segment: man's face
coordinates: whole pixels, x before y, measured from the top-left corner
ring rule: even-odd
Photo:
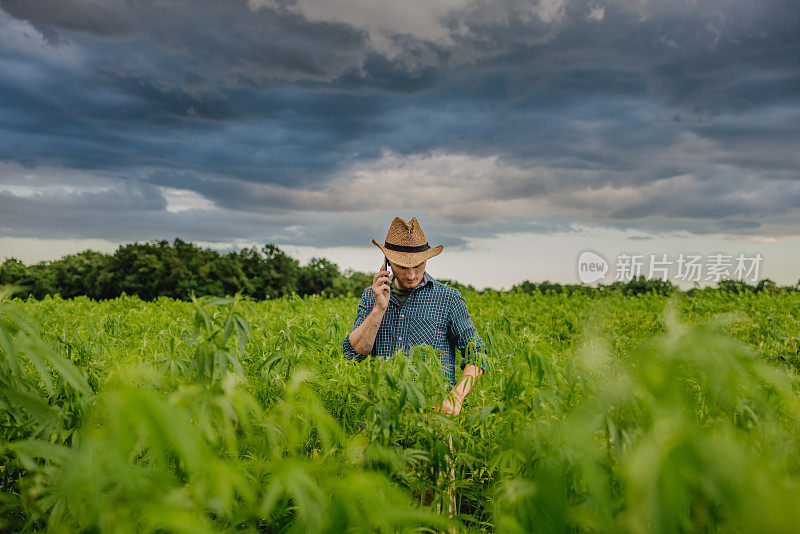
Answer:
[[[425,272],[426,260],[414,267],[403,267],[390,261],[389,263],[398,286],[401,289],[412,289],[421,283]]]

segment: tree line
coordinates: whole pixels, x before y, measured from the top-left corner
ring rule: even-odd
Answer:
[[[123,294],[134,295],[148,301],[163,296],[189,301],[192,294],[224,296],[238,293],[257,300],[274,298],[295,294],[300,295],[359,296],[372,282],[372,274],[349,269],[341,271],[338,265],[324,258],[314,257],[304,266],[273,244],[267,244],[260,248],[252,247],[224,254],[212,249],[204,249],[176,238],[172,244],[165,240],[122,245],[111,255],[89,250],[28,266],[18,259],[8,258],[0,266],[0,285],[13,285],[21,287],[15,294],[22,298],[59,294],[64,299],[83,295],[96,300],[112,299]],[[656,293],[665,294],[680,290],[672,283],[640,277],[627,282],[616,282],[607,286],[591,287],[573,284],[523,282],[512,287],[515,292],[596,293],[618,291],[628,294]],[[721,289],[735,292],[798,291],[798,285],[781,287],[766,278],[753,287],[743,282],[723,281],[718,285]],[[437,278],[442,282],[461,291],[476,291],[475,286]],[[490,292],[496,290],[486,289],[478,292]]]
[[[618,281],[608,284],[601,284],[595,287],[578,284],[563,284],[546,281],[538,283],[525,281],[512,287],[511,291],[530,293],[538,292],[544,294],[553,293],[570,295],[574,293],[583,294],[599,294],[617,292],[628,295],[638,295],[650,293],[665,295],[683,291],[678,286],[667,280],[655,279],[649,279],[642,275],[640,275],[628,281]],[[717,287],[695,288],[688,289],[685,293],[691,295],[697,291],[719,290],[735,293],[751,293],[755,294],[763,292],[776,293],[796,292],[800,291],[800,280],[794,285],[781,286],[768,278],[764,278],[753,284],[749,284],[743,281],[733,280],[722,280],[718,282]]]
[[[271,243],[260,248],[252,247],[225,254],[176,239],[171,243],[165,240],[122,245],[111,255],[89,250],[28,266],[16,258],[7,258],[0,266],[0,284],[21,286],[15,296],[40,299],[49,294],[69,298],[83,295],[96,300],[112,299],[123,294],[134,295],[148,301],[164,296],[189,301],[192,295],[230,296],[239,293],[257,300],[274,298],[294,294],[301,295],[359,296],[372,282],[372,274],[351,270],[340,271],[339,266],[325,258],[314,257],[304,266]],[[447,281],[463,289],[473,288]]]

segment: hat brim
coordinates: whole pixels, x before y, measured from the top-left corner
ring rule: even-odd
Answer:
[[[443,245],[436,246],[422,252],[411,253],[394,251],[386,248],[383,244],[379,243],[372,239],[372,243],[380,248],[389,261],[403,267],[414,267],[422,263],[428,259],[441,253],[443,249]]]

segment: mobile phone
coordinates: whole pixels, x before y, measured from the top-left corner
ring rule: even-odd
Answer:
[[[388,259],[385,255],[384,260],[384,262],[382,268],[383,271],[387,271],[388,269]],[[388,283],[384,282],[384,284],[389,285]]]

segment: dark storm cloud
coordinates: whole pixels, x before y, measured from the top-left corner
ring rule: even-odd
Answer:
[[[47,194],[36,197],[20,197],[0,191],[0,231],[3,235],[13,237],[68,238],[100,238],[115,241],[150,239],[172,239],[176,237],[196,241],[229,241],[237,239],[260,239],[267,236],[277,242],[293,242],[298,236],[286,231],[286,227],[300,224],[308,220],[300,214],[271,216],[222,211],[184,211],[176,213],[165,211],[166,200],[154,186],[133,183],[122,190],[110,190],[101,192],[72,194]]]
[[[52,29],[60,29],[87,32],[98,36],[121,37],[133,32],[133,21],[127,17],[123,2],[111,1],[89,1],[81,0],[70,2],[42,1],[9,0],[2,2],[3,9],[15,17],[28,20],[37,26]]]
[[[251,10],[245,1],[188,0],[165,2],[130,2],[119,0],[87,1],[42,0],[34,2],[23,0],[2,0],[0,7],[12,16],[53,32],[62,32],[64,37],[94,48],[93,64],[122,68],[143,69],[174,66],[178,70],[159,72],[161,80],[181,78],[187,88],[222,87],[297,76],[310,79],[323,78],[350,64],[348,57],[365,49],[364,33],[341,24],[320,22],[311,23],[283,10]],[[128,49],[126,55],[114,50],[118,44]]]
[[[573,210],[573,220],[618,227],[758,233],[771,224],[768,216],[797,209],[800,130],[800,11],[792,1],[729,0],[715,3],[639,1],[465,2],[440,16],[441,34],[389,26],[379,47],[373,39],[375,27],[359,25],[357,16],[322,20],[302,2],[191,1],[143,2],[72,0],[0,0],[0,159],[34,171],[42,167],[114,173],[136,182],[126,207],[114,193],[24,199],[23,204],[68,236],[105,237],[135,234],[118,223],[105,226],[68,220],[81,210],[98,209],[100,220],[116,212],[133,229],[137,213],[147,213],[145,226],[225,239],[247,235],[250,222],[279,213],[271,230],[296,244],[354,243],[365,222],[332,236],[303,222],[305,214],[333,210],[341,218],[383,207],[364,204],[362,191],[344,188],[353,168],[380,162],[387,150],[402,157],[436,153],[498,159],[498,169],[468,178],[479,197],[442,198],[442,235],[489,236],[501,232],[568,230],[571,225],[531,213],[502,215],[503,208],[520,199],[544,199]],[[633,200],[597,204],[569,197],[572,192],[606,187],[642,189],[683,174],[706,186],[654,196],[643,193]],[[168,213],[156,185],[195,191],[224,209],[229,221],[215,231],[196,213]],[[778,180],[784,183],[776,194],[755,195],[758,185]],[[486,203],[486,216],[476,215],[456,202]],[[20,221],[5,214],[5,235],[20,231]],[[300,227],[295,234],[281,233],[281,223]]]

